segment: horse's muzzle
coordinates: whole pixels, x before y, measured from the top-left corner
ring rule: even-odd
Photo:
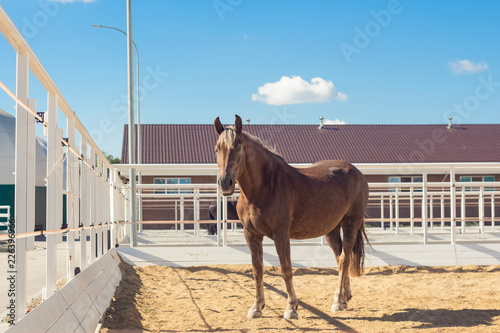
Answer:
[[[222,195],[227,196],[229,196],[233,194],[235,189],[235,184],[234,180],[230,177],[226,177],[219,179],[219,185],[221,189]]]

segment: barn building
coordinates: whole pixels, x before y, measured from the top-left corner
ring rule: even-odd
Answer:
[[[407,169],[413,166],[452,165],[469,165],[500,162],[500,124],[452,125],[450,120],[450,124],[428,125],[256,125],[245,124],[243,130],[262,139],[264,143],[283,156],[289,164],[307,164],[326,159],[341,159],[356,164],[386,166],[394,166],[388,171],[367,175],[368,182],[387,183],[422,183],[422,175],[420,171],[413,174]],[[194,125],[159,124],[143,125],[141,126],[142,140],[142,164],[188,164],[199,165],[215,163],[214,147],[217,137],[212,124]],[[180,173],[176,175],[146,175],[142,177],[142,184],[185,184],[216,183],[216,175],[201,175],[191,176]],[[145,200],[143,204],[143,220],[152,221],[178,219],[178,202],[161,203],[154,200]],[[500,181],[500,170],[488,169],[484,172],[476,170],[471,172],[455,174],[455,182],[489,182]],[[450,172],[434,172],[429,168],[427,182],[450,182]],[[128,164],[128,129],[125,124],[121,161]],[[385,213],[378,209],[369,210],[369,216],[376,218]],[[201,205],[201,219],[208,218],[207,203]],[[194,214],[187,208],[184,220],[192,220]],[[496,207],[491,214],[500,215],[500,207]],[[151,224],[144,228],[160,228],[163,226]],[[399,213],[409,215],[408,206]],[[477,215],[477,207],[475,212],[467,212],[468,216]],[[435,215],[439,214],[437,205]]]

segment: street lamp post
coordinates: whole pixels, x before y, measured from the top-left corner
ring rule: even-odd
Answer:
[[[139,54],[138,49],[134,41],[132,41],[134,47],[136,52],[137,58],[136,70],[137,74],[137,98],[136,96],[137,102],[137,144],[138,148],[137,159],[137,164],[142,164],[142,148],[141,141],[142,143],[141,132],[140,109],[140,82]],[[112,27],[100,25],[92,25],[92,27],[97,28],[102,28],[114,30],[118,31],[127,36],[126,32],[120,29]],[[139,221],[142,221],[142,196],[139,199],[139,204],[138,217]],[[140,171],[138,173],[138,184],[142,184],[142,175]],[[138,229],[139,227],[139,232],[142,232],[143,225],[139,223]],[[143,191],[139,190],[139,194]]]

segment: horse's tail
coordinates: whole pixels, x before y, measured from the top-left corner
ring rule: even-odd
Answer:
[[[357,233],[356,240],[353,248],[351,252],[350,265],[350,276],[359,276],[363,273],[364,269],[365,249],[365,239],[368,245],[369,244],[368,239],[366,234],[364,218]]]

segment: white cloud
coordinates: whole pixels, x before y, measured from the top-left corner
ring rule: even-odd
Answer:
[[[98,0],[50,0],[50,1],[59,3],[63,4],[72,3],[80,2],[87,3],[92,3]]]
[[[243,38],[246,39],[250,38],[249,37],[248,35],[244,34],[243,33]]]
[[[488,67],[487,63],[486,62],[474,63],[468,60],[464,59],[465,60],[458,60],[453,62],[449,62],[449,64],[454,73],[458,75],[465,73],[474,73],[482,71],[487,69]]]
[[[324,119],[323,123],[325,124],[323,125],[343,125],[348,124],[343,120],[336,119],[332,120],[328,119]]]
[[[337,91],[332,82],[319,77],[312,78],[310,83],[304,80],[299,76],[292,76],[291,78],[283,75],[279,81],[271,83],[266,83],[262,86],[258,88],[258,94],[252,94],[252,100],[271,105],[283,105],[309,103],[326,102],[332,99],[343,101],[347,101],[347,95]]]

